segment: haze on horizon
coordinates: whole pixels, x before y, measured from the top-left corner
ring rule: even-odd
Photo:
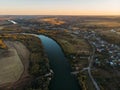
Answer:
[[[0,15],[120,15],[120,0],[0,0]]]

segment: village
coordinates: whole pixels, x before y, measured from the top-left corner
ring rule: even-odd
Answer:
[[[120,47],[117,45],[109,43],[101,38],[95,31],[83,31],[81,32],[80,30],[79,34],[83,35],[84,38],[90,42],[90,44],[94,46],[95,50],[94,60],[93,64],[96,65],[100,65],[98,66],[103,65],[108,65],[112,67],[119,67],[120,65]],[[97,55],[99,54],[103,55],[102,58],[103,56],[102,60],[103,59],[102,61],[101,58]]]

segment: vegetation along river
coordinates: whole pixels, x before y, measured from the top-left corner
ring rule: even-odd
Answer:
[[[68,62],[65,57],[63,52],[62,51],[61,47],[52,39],[48,37],[43,35],[39,35],[38,37],[40,38],[44,47],[45,51],[47,54],[50,61],[50,65],[52,70],[53,70],[54,74],[54,76],[51,81],[49,86],[49,90],[81,90],[79,85],[74,76],[72,75],[71,74],[71,68]]]

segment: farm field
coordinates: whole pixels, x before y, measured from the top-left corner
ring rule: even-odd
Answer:
[[[9,50],[3,50],[5,51],[1,52],[0,59],[1,57],[0,64],[0,69],[1,67],[0,72],[1,72],[0,75],[0,84],[2,84],[10,82],[10,83],[13,82],[17,81],[21,76],[24,71],[24,66],[21,60],[22,59],[21,57],[25,55],[23,54],[28,50],[24,48],[25,49],[23,49],[24,45],[19,42],[14,42],[6,41],[5,44],[7,45],[8,49]],[[24,51],[24,53],[19,53],[17,53],[21,51],[20,50],[18,51],[19,50],[15,49],[19,47],[21,47],[21,50],[25,50]],[[15,47],[16,44],[17,47]]]

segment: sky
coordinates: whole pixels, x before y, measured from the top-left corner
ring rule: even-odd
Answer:
[[[0,15],[120,15],[120,0],[0,0]]]

